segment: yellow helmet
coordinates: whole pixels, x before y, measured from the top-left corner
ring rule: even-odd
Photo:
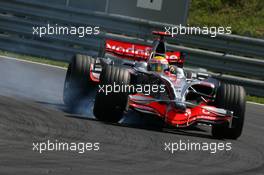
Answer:
[[[148,63],[149,69],[151,71],[159,72],[163,72],[166,69],[168,69],[168,64],[169,66],[167,59],[165,57],[161,56],[156,56],[152,58],[151,58]]]

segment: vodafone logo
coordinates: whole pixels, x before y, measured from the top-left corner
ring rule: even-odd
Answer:
[[[146,58],[150,55],[151,49],[151,47],[148,47],[139,45],[129,44],[121,42],[114,41],[116,42],[107,42],[106,45],[106,49],[107,51],[111,51],[115,53],[120,54],[131,56],[142,57]]]
[[[147,59],[150,55],[152,48],[148,46],[136,44],[130,44],[132,43],[118,41],[112,40],[106,40],[106,51],[116,54],[124,56],[134,57]],[[167,52],[166,55],[166,59],[169,61],[175,61],[175,62],[180,59],[180,52]]]

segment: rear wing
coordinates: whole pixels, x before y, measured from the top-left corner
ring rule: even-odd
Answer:
[[[130,59],[134,60],[143,61],[147,60],[150,55],[152,48],[149,46],[143,45],[120,41],[108,39],[106,39],[105,45],[105,49],[108,53],[121,57],[125,59]]]
[[[132,43],[114,40],[110,39],[106,39],[105,44],[105,51],[111,54],[119,57],[125,59],[139,61],[147,61],[151,53],[152,49],[152,47],[150,46],[139,44]],[[179,63],[183,64],[184,60],[183,56],[181,53],[181,52],[174,51],[170,51],[165,53],[166,58],[170,64],[175,64]]]

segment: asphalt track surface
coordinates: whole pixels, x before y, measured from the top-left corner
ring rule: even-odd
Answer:
[[[249,174],[260,175],[264,174],[264,105],[247,104],[245,125],[243,134],[237,141],[227,140],[215,140],[210,137],[210,129],[202,127],[200,131],[190,130],[175,130],[171,129],[163,131],[153,129],[147,120],[132,115],[127,117],[123,123],[116,125],[103,123],[92,119],[91,115],[81,117],[67,111],[62,101],[62,92],[64,79],[66,71],[62,69],[35,64],[0,58],[0,170],[0,174],[115,174],[193,174],[197,175],[212,174]],[[45,141],[49,139],[67,142],[100,142],[100,151],[88,151],[83,154],[75,152],[58,151],[40,153],[33,150],[32,143]],[[205,142],[209,143],[216,142],[232,143],[232,151],[220,151],[214,154],[207,151],[178,151],[173,154],[164,150],[164,142],[178,142],[181,140],[187,142]]]

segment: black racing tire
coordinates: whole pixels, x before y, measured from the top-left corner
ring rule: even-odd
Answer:
[[[217,92],[215,103],[216,107],[217,107],[233,111],[233,115],[232,126],[233,127],[229,128],[227,123],[220,124],[214,125],[212,127],[212,133],[213,137],[218,138],[236,139],[241,136],[243,128],[244,121],[245,115],[246,97],[246,93],[243,87],[231,84],[221,84],[218,89]]]
[[[71,107],[75,104],[90,90],[92,86],[95,86],[90,78],[90,66],[95,63],[95,59],[89,56],[88,56],[77,54],[72,60],[68,67],[64,84],[63,99],[63,100],[66,105]]]
[[[106,94],[106,92],[101,91],[98,89],[96,96],[94,107],[94,115],[98,120],[106,122],[115,123],[119,121],[122,117],[127,105],[129,92],[113,92],[113,91]],[[131,76],[129,71],[128,70],[128,69],[111,65],[107,65],[103,70],[100,76],[100,83],[99,87],[104,87],[108,86],[113,88],[115,83],[116,86],[117,85],[129,85],[131,80]]]

